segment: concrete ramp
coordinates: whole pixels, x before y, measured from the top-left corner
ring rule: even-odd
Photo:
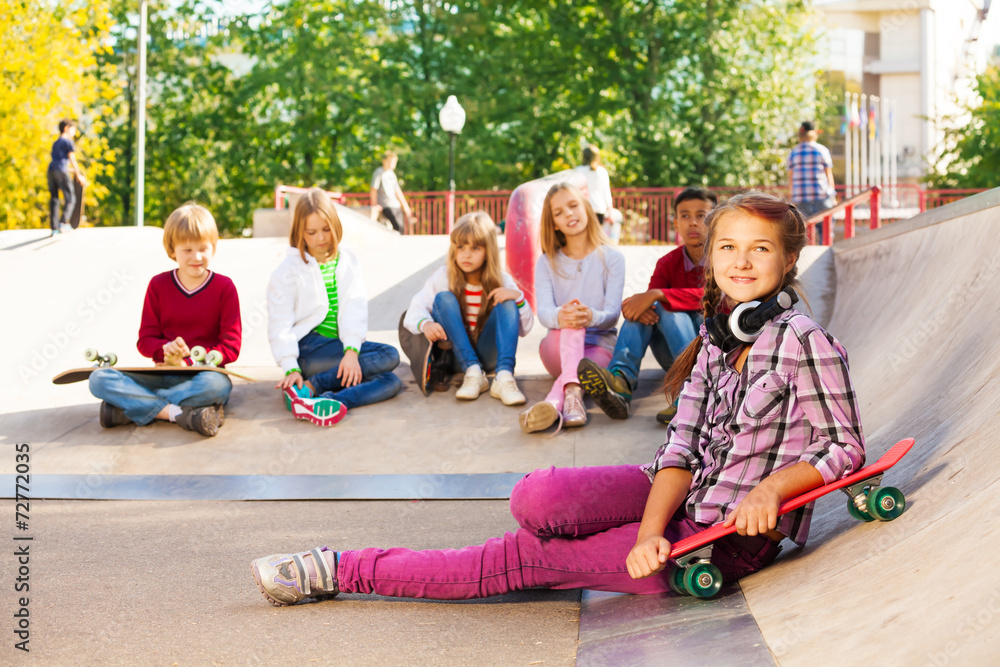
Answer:
[[[899,486],[910,504],[905,514],[894,522],[859,524],[848,516],[844,495],[831,495],[819,501],[809,545],[802,553],[785,553],[774,566],[741,582],[749,605],[772,653],[782,665],[845,664],[868,661],[913,665],[996,665],[1000,632],[1000,537],[995,516],[1000,500],[997,422],[1000,415],[1000,289],[1000,245],[997,240],[1000,190],[994,190],[907,221],[894,224],[835,246],[836,296],[829,328],[849,351],[871,462],[902,437],[916,437],[916,446],[901,463],[887,473],[884,484]]]

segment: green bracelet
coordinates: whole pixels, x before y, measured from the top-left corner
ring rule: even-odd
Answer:
[[[294,368],[287,371],[286,371],[285,375],[286,377],[293,373],[297,373],[301,374],[302,373],[301,369],[297,368]]]
[[[359,354],[359,350],[358,349],[353,347],[348,346],[344,348],[345,352],[348,351],[353,351],[358,354]]]

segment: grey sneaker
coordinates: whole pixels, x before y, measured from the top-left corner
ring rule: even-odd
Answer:
[[[104,428],[112,428],[118,426],[132,424],[131,420],[126,417],[122,409],[106,402],[102,400],[99,411],[99,417],[100,425]]]
[[[205,407],[182,407],[181,414],[177,416],[176,423],[186,430],[198,432],[200,434],[207,437],[212,437],[217,434],[220,426],[219,414],[215,406],[209,406]]]
[[[340,592],[336,576],[337,557],[334,551],[334,566],[331,570],[326,558],[321,554],[332,551],[326,545],[309,551],[292,554],[278,554],[254,560],[250,565],[251,571],[259,589],[268,601],[275,606],[288,606],[309,598],[333,598]],[[310,577],[305,558],[311,557],[314,573]]]
[[[569,387],[565,390],[564,399],[564,405],[562,413],[563,419],[563,425],[568,428],[585,426],[587,423],[587,413],[582,400],[582,390],[578,387]]]

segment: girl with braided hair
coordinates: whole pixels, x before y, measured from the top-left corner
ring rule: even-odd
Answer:
[[[678,411],[652,464],[538,470],[524,477],[512,490],[509,506],[521,528],[480,545],[454,550],[367,549],[336,552],[325,546],[304,552],[258,558],[250,566],[258,587],[271,603],[281,607],[311,597],[328,597],[342,592],[439,599],[480,598],[532,587],[577,588],[644,594],[671,591],[666,566],[673,543],[721,522],[736,527],[736,533],[715,542],[713,561],[727,582],[758,570],[774,560],[785,537],[802,546],[808,537],[812,504],[778,517],[780,503],[860,469],[865,457],[858,407],[842,346],[805,314],[788,309],[766,322],[753,344],[719,347],[703,324],[699,337],[682,358],[672,381],[682,379]],[[764,193],[737,195],[711,213],[707,222],[705,315],[709,318],[745,302],[761,301],[797,285],[795,265],[806,238],[803,216],[792,204]]]

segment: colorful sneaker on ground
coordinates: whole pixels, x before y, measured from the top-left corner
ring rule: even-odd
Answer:
[[[292,402],[293,398],[302,398],[304,399],[313,398],[312,390],[303,382],[301,389],[293,384],[293,385],[283,392],[286,409],[292,412]]]
[[[577,371],[580,384],[587,395],[591,396],[604,413],[613,419],[626,419],[629,415],[631,396],[631,389],[624,378],[607,370],[589,359],[585,358],[579,362]]]
[[[336,576],[336,553],[331,551],[326,545],[304,552],[293,554],[278,554],[254,560],[250,563],[251,572],[260,591],[273,606],[288,606],[309,598],[333,598],[340,592]],[[332,570],[323,553],[332,553],[334,564]],[[311,559],[308,564],[306,558]],[[310,576],[310,563],[312,572]]]
[[[347,407],[340,402],[329,398],[302,398],[295,394],[290,387],[283,391],[286,400],[291,406],[291,411],[295,418],[308,421],[319,426],[332,426],[342,420],[347,413]]]

